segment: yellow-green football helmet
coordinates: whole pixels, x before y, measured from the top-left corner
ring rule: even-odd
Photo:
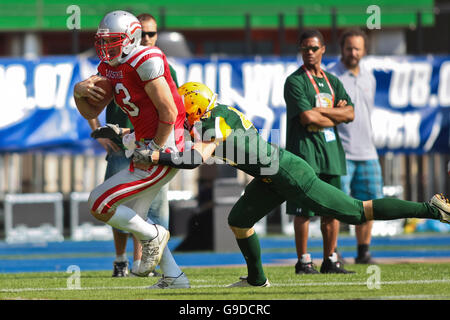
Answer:
[[[197,82],[188,82],[178,88],[178,92],[182,98],[185,108],[187,120],[190,125],[192,125],[202,117],[204,113],[212,109],[215,105],[216,99],[216,95],[205,85],[201,83]]]

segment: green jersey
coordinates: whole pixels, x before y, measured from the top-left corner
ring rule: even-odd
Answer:
[[[176,72],[170,64],[169,63],[169,67],[172,78],[174,81],[176,86],[179,87],[178,81],[177,77]]]
[[[246,118],[244,114],[232,107],[224,105],[218,105],[208,112],[197,122],[194,125],[192,134],[196,140],[209,141],[214,141],[219,142],[213,156],[220,159],[233,166],[255,177],[262,176],[272,175],[277,173],[279,165],[279,147],[264,140],[258,133],[251,121]]]
[[[346,100],[348,105],[353,105],[351,100],[339,79],[330,73],[325,72],[333,91],[331,91],[325,78],[313,77],[317,85],[319,92],[319,96],[303,68],[299,68],[286,79],[284,90],[287,112],[286,149],[291,152],[305,159],[318,174],[339,175],[346,175],[346,166],[345,155],[336,126],[317,130],[306,127],[301,124],[299,115],[303,112],[320,106],[325,107],[335,107],[339,100]]]

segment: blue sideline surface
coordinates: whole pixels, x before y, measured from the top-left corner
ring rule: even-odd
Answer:
[[[0,273],[39,272],[65,272],[69,266],[76,265],[82,270],[88,271],[101,270],[112,270],[112,265],[114,258],[114,248],[113,241],[65,241],[59,242],[24,244],[8,244],[0,241]],[[379,246],[396,246],[395,250],[378,250],[373,253],[376,258],[450,258],[450,235],[440,235],[387,237],[374,237],[371,244],[372,248]],[[245,265],[245,261],[240,252],[175,252],[174,256],[180,266],[184,267],[219,266]],[[296,260],[294,237],[261,237],[262,259],[264,264],[278,264]],[[338,247],[356,247],[355,237],[340,237],[338,241]],[[322,248],[322,238],[311,238],[308,244],[309,248]],[[169,249],[174,250],[183,239],[174,238],[169,241]],[[344,258],[354,258],[355,250],[340,251]],[[322,250],[316,250],[311,253],[313,259],[322,259]],[[127,252],[132,253],[132,241],[128,242]],[[423,246],[429,246],[434,248],[423,248]],[[404,250],[397,248],[405,246]]]

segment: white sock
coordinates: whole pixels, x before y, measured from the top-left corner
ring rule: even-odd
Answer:
[[[116,228],[127,231],[132,233],[140,240],[146,240],[155,238],[157,235],[157,231],[155,226],[148,223],[138,215],[130,208],[121,205],[117,209],[115,213],[109,220],[107,223],[108,224]]]
[[[128,259],[126,253],[125,254],[119,255],[116,256],[115,261],[116,262],[123,262],[128,261]]]
[[[162,273],[167,277],[178,277],[183,273],[182,271],[177,264],[167,245],[164,251],[159,265]],[[150,218],[147,218],[147,223],[151,224],[155,224],[154,223]]]
[[[329,259],[332,260],[330,261],[334,263],[338,261],[337,256],[337,255],[335,252],[329,256]]]
[[[132,267],[132,271],[133,273],[137,273],[137,271],[138,271],[141,260],[135,260],[133,263]]]
[[[180,269],[172,255],[170,250],[166,245],[166,248],[165,248],[159,265],[164,276],[169,277],[177,277],[181,275],[182,273],[181,269]]]
[[[303,254],[301,257],[301,262],[304,263],[308,263],[312,261],[311,258],[310,254],[306,253],[307,254]]]

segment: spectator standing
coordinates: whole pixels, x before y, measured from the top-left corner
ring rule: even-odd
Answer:
[[[367,54],[367,35],[360,29],[348,29],[342,34],[340,42],[341,52],[341,59],[327,71],[338,77],[343,84],[346,91],[351,98],[355,106],[355,117],[354,122],[338,124],[338,130],[346,155],[347,175],[341,177],[342,190],[358,200],[378,199],[383,197],[383,188],[382,172],[373,138],[371,122],[371,114],[373,109],[376,89],[376,80],[372,73],[360,65],[360,61]],[[369,221],[363,224],[355,226],[357,245],[357,256],[354,263],[361,264],[371,264],[375,263],[372,258],[369,250],[373,221]]]
[[[340,176],[346,174],[345,155],[336,126],[339,123],[352,121],[354,116],[353,105],[342,84],[335,76],[322,70],[321,65],[322,57],[325,52],[325,46],[323,36],[318,30],[308,30],[301,35],[299,43],[304,64],[287,78],[284,87],[284,96],[287,108],[287,126],[286,149],[304,159],[314,170],[320,179],[337,188],[341,187]],[[311,274],[318,273],[307,250],[308,235],[310,218],[316,214],[307,205],[300,207],[295,203],[287,201],[287,214],[295,215],[294,220],[295,237],[298,261],[295,267],[296,274]],[[321,230],[323,238],[323,262],[320,269],[320,273],[349,273],[338,260],[336,249],[339,226],[338,221],[330,216],[321,216]]]

